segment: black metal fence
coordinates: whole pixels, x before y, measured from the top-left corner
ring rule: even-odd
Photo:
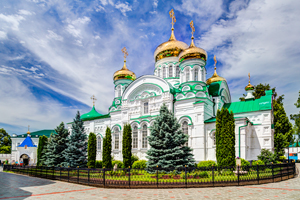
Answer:
[[[102,187],[140,188],[167,188],[172,187],[176,188],[183,187],[187,188],[190,187],[228,186],[257,184],[281,181],[286,179],[293,178],[296,172],[296,167],[294,162],[290,163],[265,165],[258,165],[235,167],[216,167],[218,166],[200,168],[196,167],[186,167],[173,169],[169,168],[160,168],[152,169],[152,173],[150,173],[144,169],[133,169],[129,168],[117,169],[102,169],[74,168],[52,167],[21,166],[9,165],[4,165],[4,170],[12,171],[16,173],[55,180],[59,180],[71,182]]]

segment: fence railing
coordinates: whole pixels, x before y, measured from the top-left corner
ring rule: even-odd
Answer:
[[[82,184],[104,187],[140,188],[152,188],[181,187],[198,187],[221,186],[243,185],[258,184],[281,181],[286,179],[293,178],[296,172],[295,163],[286,163],[282,164],[260,165],[234,167],[220,167],[216,166],[199,168],[195,167],[169,168],[141,169],[122,168],[114,169],[104,169],[73,168],[53,167],[21,166],[11,165],[4,165],[4,170],[9,170],[21,174],[55,180],[59,180]]]

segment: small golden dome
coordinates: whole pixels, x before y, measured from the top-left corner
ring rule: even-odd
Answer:
[[[164,58],[169,57],[177,57],[181,52],[183,50],[188,48],[188,45],[185,43],[181,41],[176,40],[174,33],[174,28],[171,28],[172,32],[169,40],[168,41],[161,44],[157,47],[154,53],[154,56],[155,62]]]
[[[226,79],[224,78],[219,76],[216,71],[216,62],[217,64],[216,56],[214,56],[215,65],[214,69],[214,73],[212,77],[208,79],[207,79],[206,83],[209,85],[214,82],[222,81],[226,81]]]
[[[122,69],[115,72],[113,76],[114,81],[122,79],[128,79],[133,81],[137,78],[136,77],[135,73],[129,70],[128,69],[126,65],[126,61],[125,59],[124,64]]]
[[[29,129],[27,133],[29,136],[30,132]]]
[[[249,82],[247,86],[245,88],[246,91],[251,90],[255,89],[254,88],[254,87],[250,82],[250,73],[248,74],[249,78]]]
[[[202,59],[206,61],[207,57],[207,54],[205,50],[201,48],[195,46],[194,41],[193,42],[194,38],[193,36],[192,39],[190,47],[182,51],[179,55],[179,61],[181,62],[185,60],[192,59]]]

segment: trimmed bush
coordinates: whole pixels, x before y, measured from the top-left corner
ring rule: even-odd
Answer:
[[[209,160],[207,161],[200,161],[197,165],[197,167],[211,167],[214,166],[212,165],[217,166],[217,163],[215,161]]]
[[[103,166],[102,162],[103,161],[99,160],[95,162],[95,167],[98,168],[102,168]]]
[[[133,166],[133,163],[139,160],[139,157],[137,155],[133,154],[131,156],[131,166]]]
[[[135,161],[132,166],[132,168],[139,169],[145,169],[147,165],[147,161],[145,160],[141,160],[139,161]]]
[[[252,162],[256,165],[265,165],[265,164],[262,160],[259,160]]]
[[[276,155],[274,154],[269,150],[265,149],[261,149],[261,151],[260,155],[257,156],[258,159],[263,161],[263,162],[267,164],[271,164],[273,161],[273,164],[276,160]]]
[[[117,168],[122,168],[123,166],[123,162],[118,160],[114,160],[116,161],[112,161],[112,165],[114,168],[115,164],[117,164]]]
[[[241,166],[250,166],[250,162],[242,158],[241,161]]]

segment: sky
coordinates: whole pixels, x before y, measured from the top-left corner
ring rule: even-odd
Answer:
[[[191,31],[188,22],[194,21],[195,31],[194,35],[196,45],[206,50],[208,54],[207,68],[207,78],[213,74],[213,55],[217,56],[218,61],[217,68],[218,74],[227,80],[233,101],[237,101],[245,92],[244,88],[248,83],[248,73],[251,73],[251,84],[267,83],[274,87],[279,95],[285,94],[284,106],[288,115],[299,112],[294,105],[297,99],[300,88],[300,20],[300,0],[180,0],[176,1],[158,0],[141,1],[99,0],[0,0],[0,128],[4,128],[9,133],[25,133],[29,124],[31,131],[56,128],[62,121],[66,123],[71,122],[78,109],[82,114],[91,111],[92,101],[91,96],[96,95],[96,110],[106,115],[114,97],[113,73],[123,67],[123,55],[121,50],[124,46],[128,49],[127,67],[138,76],[154,73],[154,62],[153,53],[157,46],[169,39],[171,30],[170,10],[174,9],[176,20],[174,27],[176,39],[190,44]]]

